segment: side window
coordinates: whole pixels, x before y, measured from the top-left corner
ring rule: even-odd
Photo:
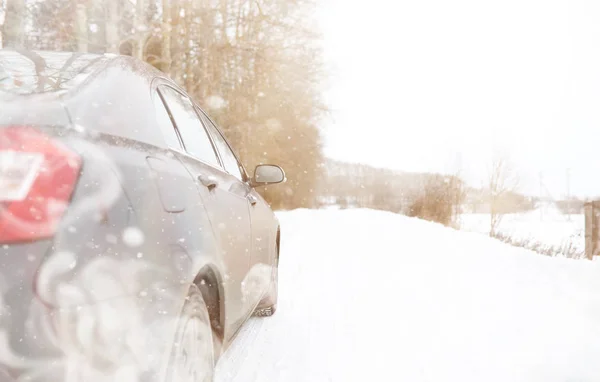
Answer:
[[[188,98],[171,87],[165,86],[160,86],[160,92],[163,96],[173,118],[178,130],[185,149],[189,154],[204,162],[217,167],[220,167],[219,161],[210,139],[199,117],[196,113],[194,107]]]
[[[243,171],[237,159],[232,151],[230,147],[222,135],[209,119],[205,117],[203,113],[200,111],[198,113],[202,115],[208,130],[211,135],[223,162],[223,165],[226,171],[241,181],[245,180],[242,174]]]
[[[154,103],[156,120],[159,126],[167,144],[171,148],[180,149],[182,148],[174,126],[172,122],[168,112],[158,92],[154,95]]]

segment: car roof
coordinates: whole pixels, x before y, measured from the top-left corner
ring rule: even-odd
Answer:
[[[16,95],[27,95],[47,93],[61,93],[76,88],[92,75],[118,56],[109,54],[96,54],[65,52],[53,52],[18,50],[0,50],[0,92],[9,93]]]

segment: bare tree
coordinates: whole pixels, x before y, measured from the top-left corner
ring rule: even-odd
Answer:
[[[6,16],[1,31],[9,46],[22,46],[35,49],[129,54],[145,61],[163,71],[177,82],[217,121],[249,169],[260,163],[278,162],[286,168],[288,184],[264,190],[263,194],[276,208],[313,207],[317,196],[317,181],[320,177],[322,158],[319,124],[326,109],[320,100],[323,76],[319,37],[313,30],[314,0],[109,0],[6,0]]]
[[[172,32],[170,0],[162,0],[162,12],[161,35],[161,52],[160,69],[166,73],[170,73],[172,60],[171,57],[171,30]]]
[[[146,17],[146,0],[136,0],[136,10],[134,18],[134,43],[132,56],[142,60],[144,59],[144,53],[147,39],[149,38],[149,34]]]
[[[87,10],[85,4],[80,3],[76,5],[76,32],[77,50],[80,52],[87,52],[89,48],[88,47],[89,40],[88,33],[88,25]]]
[[[25,29],[26,4],[25,0],[6,0],[5,17],[4,15],[5,20],[2,26],[2,39],[3,47],[8,48],[20,48],[24,46],[25,36],[26,36]]]
[[[519,183],[518,177],[508,158],[503,155],[495,154],[492,160],[489,172],[489,182],[488,186],[489,194],[490,216],[490,237],[496,237],[498,227],[506,211],[505,201],[509,195],[513,193],[517,190]]]
[[[106,46],[106,52],[111,53],[119,53],[121,40],[119,34],[119,22],[121,21],[120,10],[120,2],[116,0],[109,0],[106,4]]]

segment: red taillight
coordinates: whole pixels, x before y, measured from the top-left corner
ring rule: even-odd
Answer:
[[[10,243],[36,240],[51,237],[55,234],[59,222],[67,208],[78,178],[82,162],[80,156],[50,137],[31,127],[0,127],[0,243]]]

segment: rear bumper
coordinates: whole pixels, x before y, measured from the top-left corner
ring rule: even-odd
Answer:
[[[120,380],[135,381],[139,380],[154,381],[161,373],[167,359],[185,291],[187,286],[170,286],[158,284],[139,290],[137,294],[94,301],[99,295],[73,282],[59,286],[56,296],[58,301],[66,306],[53,308],[46,305],[36,296],[31,295],[28,300],[4,307],[3,317],[10,317],[0,325],[0,382],[4,380],[51,381],[82,381],[99,382]],[[113,276],[119,271],[110,272],[110,277],[101,269],[108,269],[105,264],[96,264],[97,270],[92,270],[99,276],[93,282],[114,294],[125,293],[126,281]],[[111,266],[132,270],[128,264],[114,262]]]
[[[151,256],[138,257],[129,247],[105,239],[108,231],[104,228],[95,229],[98,245],[93,248],[86,246],[86,235],[67,232],[71,239],[64,238],[59,243],[50,240],[14,245],[0,245],[0,344],[0,382],[15,380],[40,381],[99,382],[119,380],[121,373],[131,373],[124,380],[153,381],[162,369],[172,342],[172,334],[189,286],[179,282],[169,267],[151,262]],[[67,248],[80,248],[69,252]]]

